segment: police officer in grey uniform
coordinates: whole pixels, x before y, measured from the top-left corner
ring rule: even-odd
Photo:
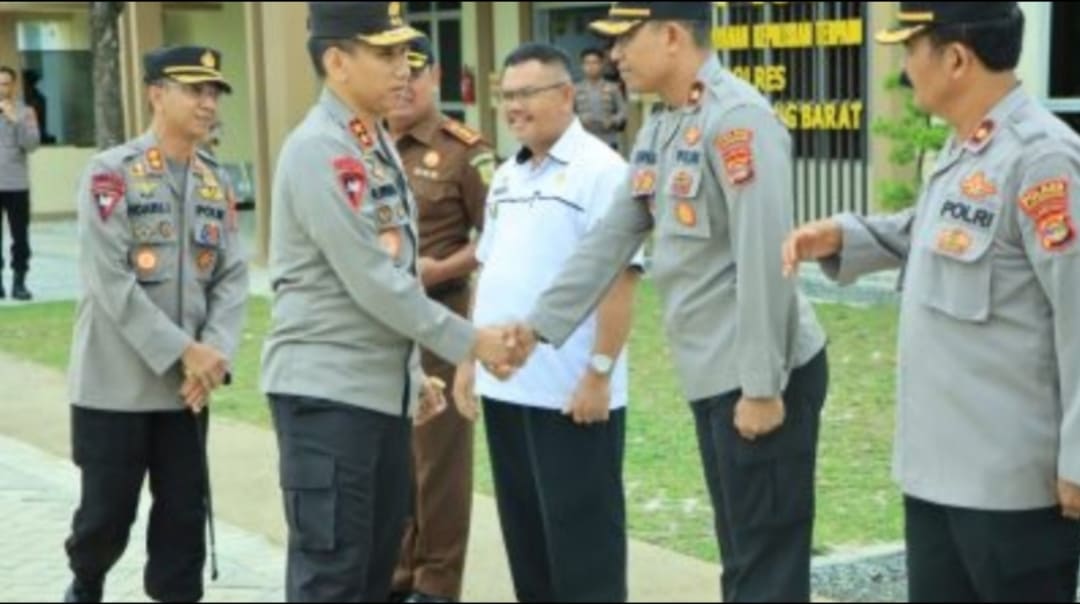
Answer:
[[[619,150],[619,136],[626,123],[626,101],[618,84],[604,79],[603,75],[605,59],[604,51],[590,47],[581,53],[583,79],[575,85],[575,110],[587,130],[604,141],[615,150]]]
[[[41,144],[41,133],[36,112],[33,108],[17,100],[16,91],[17,78],[15,69],[0,65],[0,248],[3,240],[3,218],[6,214],[12,240],[11,253],[11,267],[14,273],[12,296],[17,301],[29,301],[33,296],[26,286],[26,277],[32,252],[29,241],[29,227],[31,218],[28,161],[28,157]],[[6,297],[6,290],[0,277],[0,301]],[[0,275],[3,267],[3,250],[0,249]]]
[[[409,82],[408,43],[423,34],[405,24],[400,2],[314,2],[310,3],[309,50],[324,87],[320,100],[287,139],[281,151],[274,183],[271,276],[274,291],[273,324],[264,349],[262,387],[269,397],[280,447],[280,476],[289,535],[286,590],[289,601],[386,601],[400,550],[409,505],[412,416],[421,423],[446,406],[438,390],[420,371],[420,345],[456,365],[475,355],[485,362],[501,366],[510,361],[507,338],[500,329],[474,330],[470,323],[426,296],[417,274],[418,253],[417,206],[391,139],[380,124]]]
[[[652,275],[664,302],[666,327],[685,394],[695,415],[701,455],[712,500],[724,569],[722,584],[724,601],[809,600],[809,567],[814,509],[813,489],[819,419],[828,380],[824,336],[810,305],[781,273],[779,242],[792,227],[791,140],[762,95],[720,66],[710,43],[712,2],[653,3],[620,1],[611,7],[609,18],[592,25],[596,31],[616,38],[613,55],[628,86],[638,92],[659,94],[667,106],[652,115],[640,133],[631,160],[631,174],[604,220],[585,240],[518,334],[526,351],[537,337],[559,346],[599,300],[651,231],[657,235]]]
[[[801,228],[789,238],[783,254],[789,271],[801,260],[820,259],[828,275],[845,284],[874,271],[903,267],[899,346],[898,421],[893,472],[904,493],[911,601],[1075,601],[1080,553],[1080,284],[1080,248],[1075,223],[1080,214],[1080,137],[1022,90],[1014,72],[1020,56],[1024,21],[1016,2],[903,2],[897,29],[879,34],[878,41],[907,45],[905,69],[919,106],[949,122],[954,131],[928,177],[917,206],[898,215],[866,218],[846,214]]]
[[[220,165],[197,149],[217,113],[219,94],[231,90],[221,74],[221,56],[217,51],[200,47],[170,47],[154,51],[145,56],[145,72],[154,119],[147,134],[93,157],[81,182],[78,195],[80,270],[85,290],[79,303],[70,368],[73,454],[82,476],[81,500],[66,547],[75,580],[65,596],[67,601],[101,601],[106,575],[125,550],[145,476],[149,474],[153,503],[149,520],[145,592],[158,601],[198,601],[203,595],[202,573],[205,560],[205,434],[209,393],[226,381],[239,342],[248,292],[248,271],[237,231],[233,192]]]

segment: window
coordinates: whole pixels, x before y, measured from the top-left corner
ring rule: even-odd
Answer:
[[[1080,3],[1053,2],[1052,6],[1049,68],[1049,94],[1051,98],[1080,100],[1080,70],[1075,67],[1076,42],[1080,37]]]
[[[20,61],[20,82],[23,88],[23,98],[38,114],[42,129],[42,144],[92,147],[94,143],[94,87],[92,77],[92,56],[90,51],[86,21],[80,14],[54,20],[40,20],[20,19],[17,23],[17,43]]]
[[[465,106],[462,101],[461,86],[461,78],[463,65],[461,23],[461,2],[407,2],[408,21],[412,26],[428,35],[437,54],[437,58],[442,70],[442,79],[440,87],[442,111],[451,117],[461,120],[465,115]]]

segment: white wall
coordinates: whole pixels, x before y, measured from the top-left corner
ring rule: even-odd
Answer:
[[[1049,58],[1051,2],[1021,2],[1020,6],[1024,12],[1026,21],[1023,52],[1018,70],[1020,76],[1028,92],[1040,98],[1045,98],[1048,88],[1048,75],[1047,63]]]

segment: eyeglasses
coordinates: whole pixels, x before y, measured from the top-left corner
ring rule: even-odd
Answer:
[[[562,81],[545,86],[531,87],[527,87],[515,90],[502,90],[498,92],[499,100],[503,102],[528,101],[545,92],[569,85],[569,81]]]

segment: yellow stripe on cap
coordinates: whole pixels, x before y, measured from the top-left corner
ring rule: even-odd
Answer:
[[[610,17],[626,17],[640,19],[646,19],[652,16],[652,10],[649,8],[638,8],[616,7],[611,7],[609,14]]]
[[[188,75],[178,74],[169,76],[169,79],[181,84],[194,84],[213,83],[221,85],[226,91],[231,92],[233,87],[221,76],[193,75]]]
[[[421,69],[427,66],[428,62],[428,57],[422,53],[414,52],[408,52],[407,59],[410,67],[416,69]]]
[[[591,23],[589,28],[602,35],[610,37],[617,37],[625,34],[632,30],[643,22],[642,20],[602,20]]]
[[[166,75],[183,74],[197,74],[210,76],[221,77],[222,73],[218,70],[214,69],[196,66],[174,66],[165,68],[163,71]]]
[[[409,26],[405,26],[369,36],[359,35],[357,39],[374,46],[393,46],[409,42],[416,39],[422,38],[425,34]]]
[[[875,35],[875,39],[878,43],[887,45],[904,43],[927,28],[925,25],[918,25],[913,27],[905,28],[894,30],[884,30],[879,32]]]
[[[903,22],[916,23],[933,23],[935,19],[935,12],[925,11],[927,12],[900,12],[898,15],[898,19]]]

